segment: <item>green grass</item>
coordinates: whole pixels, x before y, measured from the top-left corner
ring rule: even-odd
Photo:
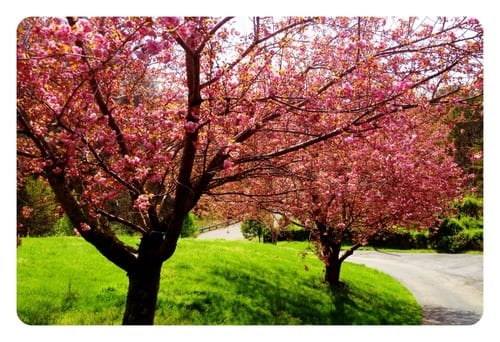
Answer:
[[[387,275],[361,265],[345,263],[342,270],[342,279],[347,285],[345,289],[332,295],[327,285],[322,282],[323,266],[314,255],[300,256],[306,247],[305,243],[281,243],[277,246],[239,241],[218,241],[182,239],[174,256],[164,264],[158,302],[155,324],[166,325],[240,325],[365,324],[420,324],[422,312],[414,298],[403,286]],[[120,324],[126,299],[127,281],[125,273],[106,260],[90,245],[80,238],[72,237],[53,237],[49,238],[26,238],[18,249],[17,268],[18,280],[17,305],[19,319],[28,324],[45,325]]]

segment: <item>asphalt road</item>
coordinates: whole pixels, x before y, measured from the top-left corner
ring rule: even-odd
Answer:
[[[432,325],[469,325],[478,322],[483,312],[483,255],[461,254],[411,253],[391,253],[372,251],[358,251],[357,251],[345,261],[363,264],[389,274],[399,281],[411,291],[424,310],[423,324]],[[197,238],[204,239],[223,239],[234,240],[243,239],[240,229],[240,222],[225,228],[201,234]]]
[[[236,223],[231,225],[225,228],[211,231],[198,235],[198,239],[219,239],[232,240],[236,240],[245,239],[241,232],[241,222]]]
[[[459,254],[409,253],[389,253],[373,251],[356,251],[354,255],[345,260],[358,263],[380,270],[392,276],[406,286],[413,294],[424,310],[423,324],[432,325],[470,325],[479,321],[483,311],[483,255]]]

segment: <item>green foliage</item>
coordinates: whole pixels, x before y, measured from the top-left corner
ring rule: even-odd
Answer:
[[[281,324],[420,324],[422,312],[414,298],[402,285],[387,275],[361,265],[345,263],[343,267],[342,279],[347,285],[346,289],[332,294],[328,286],[322,282],[324,265],[312,253],[301,257],[307,243],[281,242],[278,246],[237,241],[182,239],[179,243],[175,258],[169,259],[163,267],[155,323],[161,325],[228,325]],[[127,275],[109,262],[81,238],[73,237],[53,237],[49,238],[26,238],[18,250],[17,265],[17,311],[21,320],[27,324],[50,325],[87,325],[120,324],[125,306],[127,287]],[[138,242],[138,237],[124,236],[128,243]]]
[[[483,250],[483,219],[482,215],[483,209],[483,200],[469,196],[464,198],[462,202],[454,204],[458,210],[458,217],[445,219],[439,227],[437,231],[431,237],[431,246],[441,251],[455,253],[467,250]]]
[[[478,195],[482,196],[483,188],[483,162],[482,158],[475,160],[471,160],[471,156],[476,153],[483,151],[483,122],[482,97],[469,101],[469,106],[454,109],[450,114],[452,118],[461,117],[461,121],[457,122],[450,135],[455,147],[454,158],[456,163],[464,170],[466,174],[474,174],[474,178],[470,182],[470,187],[476,187]]]
[[[55,223],[53,227],[52,233],[55,235],[60,236],[71,236],[75,234],[74,232],[74,228],[68,216],[64,215],[58,219]]]
[[[471,196],[466,196],[461,203],[458,203],[457,206],[461,215],[469,216],[473,218],[480,219],[483,215],[483,200],[479,198]]]
[[[403,249],[424,249],[428,248],[428,231],[417,231],[411,230],[401,227],[393,227],[393,228],[384,230],[369,239],[369,245],[375,247],[380,248]]]
[[[441,251],[454,253],[469,250],[482,250],[483,246],[482,238],[483,220],[482,214],[483,210],[483,200],[469,195],[460,202],[453,203],[458,210],[457,217],[453,217],[444,219],[437,229],[431,233],[427,230],[421,232],[398,227],[386,229],[369,239],[369,245],[378,248],[405,249],[424,249],[433,248]]]
[[[181,233],[181,237],[195,237],[198,235],[199,231],[198,227],[195,222],[195,216],[193,213],[189,212],[187,216],[185,217],[182,228]]]
[[[264,222],[258,220],[252,219],[248,219],[250,220],[245,220],[241,225],[241,231],[243,235],[246,239],[251,240],[257,236],[259,243],[266,233],[268,233],[269,229]]]
[[[51,188],[41,177],[35,178],[31,177],[26,179],[24,186],[18,190],[17,197],[17,218],[18,224],[22,225],[22,229],[19,233],[23,236],[46,236],[53,235],[53,229],[55,224],[58,219],[57,212],[57,205],[54,194]],[[33,210],[27,218],[23,213],[23,208],[29,208]]]
[[[459,252],[467,250],[483,250],[483,229],[466,229],[457,234],[454,238],[454,241],[452,247],[454,252]]]

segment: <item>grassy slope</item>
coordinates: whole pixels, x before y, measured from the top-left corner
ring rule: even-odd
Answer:
[[[164,264],[155,324],[191,324],[215,325],[266,324],[420,324],[421,310],[412,295],[403,287],[389,276],[361,265],[345,263],[342,272],[343,281],[347,283],[347,289],[332,296],[327,286],[322,283],[322,265],[313,254],[304,259],[299,255],[305,248],[305,243],[282,243],[277,246],[237,241],[214,241],[185,239],[180,241],[178,249],[172,258]],[[18,316],[27,324],[120,324],[126,298],[127,282],[125,273],[107,261],[89,245],[79,238],[26,238],[18,251]]]

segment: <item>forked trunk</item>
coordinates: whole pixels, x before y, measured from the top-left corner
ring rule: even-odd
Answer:
[[[123,325],[152,325],[154,321],[156,307],[160,281],[161,263],[139,265],[136,270],[128,273],[129,283],[125,313],[123,319]]]

